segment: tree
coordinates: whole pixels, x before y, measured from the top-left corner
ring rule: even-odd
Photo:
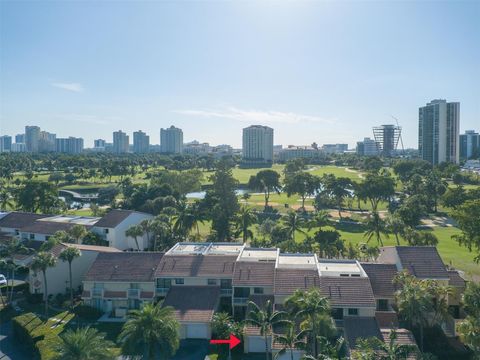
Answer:
[[[357,359],[362,360],[367,359],[398,360],[407,359],[411,356],[417,355],[418,351],[417,345],[409,344],[403,344],[398,341],[398,335],[396,329],[391,329],[389,336],[389,341],[386,343],[378,338],[374,337],[363,339],[357,339],[356,351],[354,353],[353,359]]]
[[[237,214],[235,218],[236,229],[235,236],[238,236],[242,235],[243,243],[247,243],[248,239],[253,237],[253,234],[249,227],[256,223],[257,219],[256,215],[252,209],[245,206],[242,206]]]
[[[333,258],[338,257],[346,251],[344,241],[343,241],[339,232],[335,230],[323,230],[319,229],[315,234],[314,239],[315,242],[312,246],[312,250],[318,253],[320,258]]]
[[[128,320],[124,325],[118,339],[122,345],[122,354],[129,356],[140,356],[144,359],[154,360],[159,354],[162,359],[168,359],[175,354],[179,346],[179,329],[180,325],[174,316],[174,309],[171,307],[162,307],[160,303],[155,304],[147,304],[140,310],[131,310],[128,315]]]
[[[305,234],[305,232],[303,229],[305,226],[305,222],[303,218],[298,215],[295,211],[289,211],[286,215],[282,217],[283,230],[290,239],[295,243],[295,233],[298,232]]]
[[[56,263],[57,259],[53,254],[46,252],[41,251],[34,257],[30,266],[36,272],[41,271],[43,275],[44,285],[44,290],[45,312],[45,317],[49,318],[48,317],[48,292],[46,272],[49,267],[54,267]]]
[[[10,193],[7,189],[3,188],[4,189],[0,189],[0,209],[7,210],[8,208],[12,209],[14,205],[12,197]]]
[[[367,224],[367,230],[364,235],[367,239],[367,244],[371,240],[372,236],[376,238],[378,245],[383,246],[382,234],[388,238],[388,233],[385,222],[379,215],[378,212],[373,212],[369,217]]]
[[[380,249],[376,246],[370,246],[366,243],[361,243],[358,245],[358,249],[360,253],[362,258],[366,261],[375,261],[378,257],[380,253]]]
[[[378,204],[382,201],[389,201],[395,193],[395,182],[393,178],[389,175],[367,174],[363,183],[362,184],[362,192],[363,196],[369,200],[371,204],[372,210],[374,213],[377,212]]]
[[[351,179],[345,177],[341,177],[337,178],[332,174],[328,174],[323,177],[324,190],[321,192],[328,195],[336,204],[338,211],[339,216],[341,219],[341,210],[345,199],[352,196],[353,192],[353,188]]]
[[[63,180],[64,180],[64,176],[62,173],[58,172],[54,172],[49,175],[48,181],[53,182],[56,184],[54,185],[58,187],[59,182]]]
[[[438,200],[446,191],[449,185],[441,177],[441,175],[437,170],[432,171],[426,176],[424,186],[425,191],[424,192],[429,200],[430,206],[434,212],[437,212]]]
[[[405,239],[410,246],[436,246],[438,243],[438,239],[434,233],[429,231],[418,231],[412,228],[408,227],[403,230],[403,235]]]
[[[85,227],[82,225],[76,224],[70,228],[67,232],[69,236],[71,236],[76,244],[80,244],[85,236],[87,235],[87,231]]]
[[[69,268],[69,281],[70,299],[71,307],[73,310],[73,291],[72,270],[72,264],[73,260],[81,256],[82,255],[79,249],[74,247],[68,247],[62,251],[59,256],[59,259],[65,262],[68,262]]]
[[[18,208],[24,211],[28,212],[57,213],[64,207],[64,203],[58,197],[57,189],[53,183],[40,181],[28,180],[23,182],[23,186],[17,187],[15,194],[15,198]]]
[[[248,185],[249,188],[256,191],[260,191],[264,192],[265,204],[264,208],[267,209],[270,196],[270,193],[274,191],[279,194],[281,189],[280,178],[280,174],[275,171],[270,169],[269,169],[259,171],[256,175],[252,175],[249,180]]]
[[[467,200],[468,198],[465,188],[461,185],[452,188],[448,188],[445,192],[441,197],[441,203],[445,206],[451,208],[455,210]]]
[[[280,357],[288,351],[290,352],[290,356],[291,360],[295,359],[293,353],[294,349],[304,349],[306,344],[305,343],[306,331],[304,330],[297,332],[294,323],[287,325],[285,333],[275,336],[275,341],[283,347],[280,350],[276,355],[276,357]]]
[[[69,330],[60,336],[60,343],[55,347],[58,354],[57,359],[66,360],[113,360],[117,358],[117,356],[114,343],[105,339],[105,334],[99,333],[96,329],[88,327],[78,328],[75,330]]]
[[[330,310],[329,302],[327,298],[322,296],[320,292],[317,288],[313,288],[307,291],[296,290],[289,298],[287,298],[285,303],[290,312],[296,313],[298,318],[301,319],[307,320],[309,328],[309,336],[313,351],[315,357],[319,354],[317,337],[319,336],[319,320],[326,315],[332,324],[331,317],[329,316]]]
[[[264,336],[265,346],[265,350],[266,360],[270,359],[271,350],[268,346],[268,337],[269,335],[273,336],[273,330],[275,326],[289,324],[290,322],[284,318],[286,318],[286,312],[274,311],[273,309],[273,305],[270,300],[267,300],[264,307],[260,308],[255,302],[249,301],[247,305],[250,309],[248,313],[247,319],[244,321],[248,324],[258,327],[260,331],[261,336]]]
[[[396,213],[407,226],[414,227],[420,224],[420,219],[425,213],[425,199],[423,195],[412,195],[407,198],[401,206],[397,209]]]
[[[459,235],[454,236],[455,240],[459,242],[459,244],[466,247],[471,251],[475,248],[476,254],[475,261],[480,263],[480,198],[475,200],[469,200],[457,208],[457,210],[453,211],[452,216],[458,224],[458,226],[463,232]]]
[[[196,229],[197,237],[199,236],[199,223],[203,223],[202,214],[200,213],[198,203],[189,204],[182,202],[178,208],[177,214],[174,218],[173,231],[186,240],[188,235],[192,232],[193,229]]]
[[[395,213],[396,214],[390,214],[386,219],[385,225],[387,230],[391,233],[393,233],[395,237],[397,245],[399,246],[400,244],[399,235],[403,233],[405,226],[405,225],[400,217]]]
[[[325,226],[329,224],[328,212],[321,210],[315,213],[312,218],[308,220],[307,225],[308,232],[314,228],[318,228],[320,229],[324,226]]]
[[[465,319],[458,325],[458,331],[462,340],[474,353],[480,359],[480,284],[473,282],[469,282],[463,295],[464,309],[467,315]]]
[[[306,172],[297,172],[289,175],[285,178],[284,190],[289,197],[294,194],[298,194],[302,200],[302,209],[305,210],[305,201],[308,196],[313,196],[319,188],[320,184],[320,180],[318,177]]]
[[[143,236],[144,232],[144,230],[142,226],[140,225],[131,225],[125,232],[125,236],[130,237],[132,237],[134,240],[138,251],[140,251],[141,250],[139,245],[138,238],[139,237]]]

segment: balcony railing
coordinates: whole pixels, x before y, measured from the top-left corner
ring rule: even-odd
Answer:
[[[233,299],[233,303],[236,305],[243,305],[247,304],[247,303],[249,299],[248,298],[244,298],[236,297]]]
[[[170,288],[156,288],[156,294],[159,296],[164,296],[168,293],[169,289]]]
[[[221,289],[221,295],[225,295],[228,296],[232,295],[233,291],[233,289]]]
[[[134,299],[138,299],[140,295],[140,289],[128,289],[128,297],[129,299],[133,298]]]
[[[101,288],[93,288],[92,291],[92,297],[96,298],[101,297],[103,297],[103,290],[105,289]]]

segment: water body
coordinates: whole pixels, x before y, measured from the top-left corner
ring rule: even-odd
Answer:
[[[186,198],[191,199],[204,199],[206,194],[206,191],[201,191],[197,192],[191,192],[186,194]],[[242,189],[236,189],[235,192],[236,195],[239,196],[249,192],[248,190]]]

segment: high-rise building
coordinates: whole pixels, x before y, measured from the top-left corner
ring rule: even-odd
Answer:
[[[138,131],[133,133],[133,149],[134,153],[145,153],[149,152],[149,136],[145,133],[140,130]]]
[[[459,135],[460,151],[460,158],[464,160],[479,158],[480,156],[480,134],[475,132],[474,130],[468,130],[463,134]]]
[[[82,152],[83,151],[84,143],[83,138],[80,138],[70,137],[68,138],[57,138],[55,144],[56,142],[56,152],[66,153],[71,154],[78,154]]]
[[[419,108],[419,136],[418,140],[419,146],[419,153],[421,158],[435,165],[444,162],[448,162],[459,163],[459,157],[460,153],[459,144],[460,102],[448,102],[445,100],[434,100],[424,106]]]
[[[129,149],[129,136],[125,133],[120,130],[119,131],[113,132],[113,152],[116,153],[127,153]]]
[[[5,135],[0,137],[0,152],[9,152],[11,151],[12,141],[12,137],[7,135]]]
[[[379,148],[378,143],[374,140],[368,137],[361,141],[357,142],[356,152],[358,155],[369,156],[374,156],[379,155]]]
[[[94,150],[97,151],[105,151],[106,144],[106,140],[102,139],[95,139],[94,142]]]
[[[25,143],[25,134],[17,134],[15,137],[15,143]]]
[[[13,143],[11,147],[11,152],[26,152],[26,144],[24,143]]]
[[[41,152],[54,152],[55,150],[56,138],[56,134],[50,133],[46,131],[40,131],[40,133],[38,145],[38,151]]]
[[[272,128],[265,126],[257,125],[253,125],[243,129],[242,148],[242,164],[249,166],[254,166],[258,165],[262,166],[272,164],[273,160],[273,153],[274,131]]]
[[[388,157],[392,156],[394,152],[397,148],[398,144],[401,134],[401,127],[393,125],[381,125],[381,126],[373,128],[373,132],[375,140],[378,145],[379,149],[378,150],[381,155]]]
[[[179,153],[183,153],[183,132],[181,129],[177,128],[172,125],[171,127],[164,129],[162,128],[160,131],[160,151],[163,153],[169,153],[174,154]]]
[[[37,126],[26,126],[25,129],[25,137],[26,151],[31,152],[38,152],[39,150],[40,128]]]

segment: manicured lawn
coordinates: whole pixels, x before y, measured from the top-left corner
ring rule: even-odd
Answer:
[[[361,182],[361,173],[356,170],[351,169],[347,170],[347,168],[330,165],[326,166],[313,166],[308,170],[312,175],[322,176],[326,174],[332,174],[338,177],[346,177],[356,182]]]

